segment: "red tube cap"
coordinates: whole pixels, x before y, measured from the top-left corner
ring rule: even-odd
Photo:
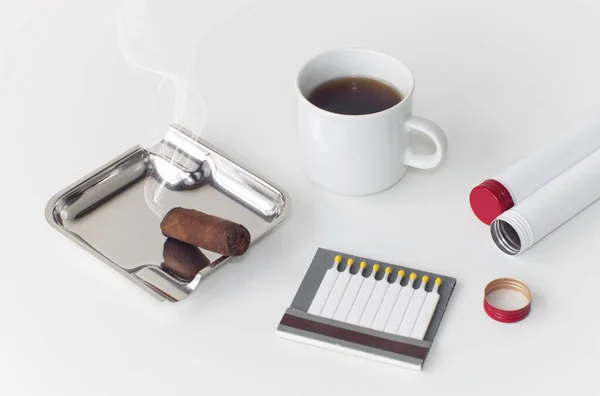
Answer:
[[[470,194],[470,205],[475,215],[484,223],[488,225],[501,214],[514,206],[513,200],[509,192],[504,185],[497,181],[489,178],[474,188]]]
[[[500,278],[489,283],[486,287],[484,293],[484,309],[488,316],[497,321],[505,323],[513,323],[518,322],[524,319],[529,315],[531,308],[532,295],[530,289],[524,284],[518,280],[507,278]],[[488,301],[487,296],[493,292],[502,289],[512,290],[522,294],[527,298],[527,304],[523,307],[516,310],[506,310],[496,307]]]

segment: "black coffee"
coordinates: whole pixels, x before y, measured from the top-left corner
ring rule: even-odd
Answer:
[[[384,82],[371,78],[354,76],[352,77],[343,77],[327,81],[314,89],[308,96],[308,100],[314,105],[324,110],[335,113],[350,115],[359,115],[379,112],[387,109],[399,103],[402,99],[400,92],[390,85]]]

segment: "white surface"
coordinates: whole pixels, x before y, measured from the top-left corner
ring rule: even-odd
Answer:
[[[520,203],[536,191],[547,184],[600,147],[600,123],[592,121],[585,121],[586,126],[574,126],[560,135],[557,139],[541,147],[509,167],[497,176],[492,178],[498,181],[508,190],[515,205]]]
[[[493,306],[500,309],[507,310],[517,310],[525,307],[529,302],[529,301],[525,295],[517,291],[509,289],[500,289],[494,291],[486,296],[487,301]]]
[[[511,209],[501,214],[495,221],[505,221],[513,227],[520,239],[520,251],[516,254],[522,254],[557,228],[600,198],[600,150],[597,150],[541,188]]]
[[[446,153],[447,141],[443,130],[433,122],[412,114],[414,87],[414,80],[411,71],[397,59],[390,55],[368,49],[354,48],[343,48],[324,52],[312,58],[299,71],[297,81],[298,132],[302,154],[301,161],[308,177],[315,183],[332,192],[349,195],[360,195],[376,193],[391,186],[404,176],[408,166],[421,169],[432,169],[439,165]],[[328,112],[312,104],[307,98],[314,89],[324,82],[349,75],[370,77],[390,83],[402,94],[403,100],[394,106],[376,113],[361,115],[347,115]],[[432,141],[435,147],[433,154],[416,153],[410,145],[410,133],[421,133]]]
[[[4,1],[0,3],[0,116],[4,149],[2,154],[3,260],[0,282],[0,395],[187,395],[191,394],[290,395],[390,395],[399,393],[426,395],[506,395],[506,387],[494,386],[499,374],[511,383],[511,394],[587,394],[595,388],[600,354],[597,284],[600,277],[600,205],[594,204],[517,259],[501,253],[490,240],[489,229],[472,215],[468,200],[471,187],[496,174],[600,107],[598,84],[600,65],[600,6],[597,1],[441,1],[265,1],[250,0],[165,2],[157,26],[177,20],[175,32],[190,33],[201,58],[194,70],[209,110],[207,139],[285,187],[294,199],[291,217],[247,254],[212,274],[191,298],[178,305],[160,304],[45,224],[43,208],[50,195],[145,138],[152,143],[156,126],[173,121],[172,96],[168,83],[157,93],[160,77],[128,66],[118,50],[116,16],[120,1]],[[359,198],[335,196],[311,186],[300,170],[296,141],[294,79],[299,66],[316,53],[341,46],[366,46],[396,55],[414,71],[416,82],[415,113],[429,116],[442,126],[450,139],[447,161],[435,171],[410,171],[398,185],[379,194]],[[318,245],[455,277],[459,281],[423,371],[415,372],[276,338],[275,327],[293,298]],[[490,280],[504,276],[520,279],[532,289],[534,301],[530,317],[510,326],[488,319],[482,308],[483,289]],[[556,287],[577,275],[577,288]]]

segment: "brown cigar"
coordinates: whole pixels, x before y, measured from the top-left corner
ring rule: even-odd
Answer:
[[[202,269],[210,264],[210,260],[195,246],[168,237],[163,246],[163,257],[164,261],[162,267],[184,280],[192,280],[198,273]]]
[[[161,230],[164,235],[226,256],[238,256],[243,254],[248,248],[250,244],[251,238],[249,231],[242,225],[227,220],[190,209],[178,208],[174,208],[167,213],[160,224]]]

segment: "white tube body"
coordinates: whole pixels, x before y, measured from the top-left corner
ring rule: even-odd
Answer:
[[[600,198],[600,150],[597,150],[590,155],[535,192],[526,199],[501,215],[492,224],[492,235],[497,245],[506,253],[515,255],[523,252],[584,209]],[[510,253],[503,248],[502,238],[512,238],[503,229],[503,222],[508,224],[513,228],[510,233],[518,235],[518,246]]]
[[[568,133],[556,140],[544,146],[530,155],[524,158],[502,172],[493,179],[499,182],[508,190],[515,205],[523,201],[529,196],[586,157],[600,148],[600,125],[586,127],[575,133]]]

